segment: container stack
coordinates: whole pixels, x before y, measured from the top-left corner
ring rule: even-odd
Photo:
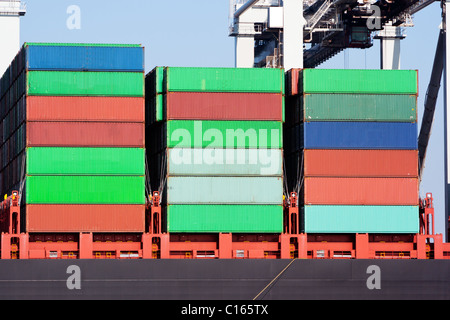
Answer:
[[[155,69],[146,76],[146,117],[148,121],[146,131],[150,147],[147,154],[150,161],[152,188],[161,192],[165,224],[169,233],[217,233],[222,232],[245,233],[281,233],[283,224],[282,127],[284,108],[284,71],[279,69],[180,68],[168,67]]]
[[[20,188],[25,180],[22,203],[25,207],[26,220],[25,231],[34,233],[59,232],[143,232],[145,228],[145,178],[144,49],[138,45],[48,44],[40,43],[26,43],[1,80],[1,111],[3,131],[1,189],[4,194]]]
[[[298,95],[289,97],[287,107],[290,126],[286,126],[286,134],[290,134],[288,163],[291,187],[301,191],[304,220],[303,231],[307,233],[419,233],[419,217],[418,202],[419,196],[417,128],[417,94],[418,82],[417,71],[389,70],[338,70],[306,69],[299,71]]]

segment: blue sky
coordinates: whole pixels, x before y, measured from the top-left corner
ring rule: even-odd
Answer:
[[[200,0],[194,1],[166,0],[162,1],[148,0],[108,1],[104,0],[27,0],[27,13],[21,23],[21,42],[56,42],[139,43],[146,47],[146,69],[148,73],[154,66],[234,67],[234,40],[228,36],[228,17],[229,5],[228,0]],[[435,53],[441,17],[440,3],[435,3],[414,16],[415,27],[406,29],[407,37],[402,42],[402,69],[419,69],[419,128],[422,119],[423,105]],[[435,200],[437,233],[444,233],[444,144],[443,99],[441,90],[438,102],[433,131],[429,147],[424,178],[421,187],[421,194],[432,192]],[[352,49],[347,50],[349,69],[376,69],[380,66],[379,41],[375,40],[374,46],[368,50]],[[70,30],[66,24],[68,18],[67,9],[71,5],[80,6],[81,29]],[[321,68],[345,68],[345,53],[341,53],[322,65]]]

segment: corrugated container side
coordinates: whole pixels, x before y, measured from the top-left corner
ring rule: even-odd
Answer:
[[[145,177],[141,176],[27,176],[26,197],[27,204],[128,204],[145,204]]]
[[[304,180],[304,201],[305,205],[390,205],[413,206],[418,205],[419,193],[419,183],[417,178],[311,178],[306,177]]]
[[[283,199],[283,181],[281,177],[168,177],[167,182],[167,203],[172,205],[179,204],[246,204],[269,205],[282,205]]]
[[[242,93],[190,92],[169,92],[166,96],[167,120],[256,120],[279,121],[283,121],[283,103],[284,98],[282,94],[258,93]]]
[[[117,96],[144,97],[144,74],[137,72],[78,72],[56,71],[31,71],[27,73],[27,94],[41,96]]]
[[[27,122],[27,147],[120,147],[141,148],[145,148],[145,127],[144,123],[96,122]]]
[[[305,232],[309,234],[320,233],[361,233],[402,234],[417,234],[419,231],[419,208],[416,206],[305,206],[304,220]]]
[[[308,177],[418,177],[418,151],[414,150],[304,150],[304,175]]]
[[[304,149],[395,149],[418,150],[417,131],[417,123],[409,123],[367,122],[308,122],[298,127],[301,131],[304,126]]]
[[[375,121],[398,122],[417,122],[417,95],[381,94],[377,95],[373,94],[305,94],[303,98],[304,117],[304,121]]]
[[[28,121],[86,121],[119,122],[145,122],[144,114],[145,102],[144,98],[125,97],[55,97],[28,96],[26,99],[26,116]]]
[[[189,68],[169,67],[165,69],[165,92],[257,92],[284,93],[284,70],[280,69],[260,68]]]
[[[283,229],[283,206],[277,206],[239,205],[173,205],[167,207],[168,231],[172,233],[215,233],[220,232],[243,233],[281,233]]]
[[[27,205],[26,210],[26,228],[27,232],[43,233],[96,232],[100,232],[104,233],[108,232],[145,232],[145,205],[64,205]]]
[[[418,74],[417,70],[369,70],[335,69],[303,69],[300,78],[300,93],[343,93],[390,94],[410,94],[414,95],[418,94]]]
[[[276,149],[207,149],[175,148],[164,151],[168,164],[167,169],[169,176],[277,176],[282,177],[283,161],[283,155],[282,150]]]
[[[57,45],[49,46],[28,44],[26,48],[27,62],[27,70],[56,70],[61,71],[65,70],[80,71],[116,71],[139,72],[144,72],[144,48],[140,47],[127,47],[71,46]]]
[[[261,148],[278,149],[282,148],[282,122],[266,121],[206,121],[184,120],[173,120],[167,122],[167,148]]]
[[[26,172],[30,175],[134,175],[145,176],[145,149],[141,148],[68,148],[50,147],[36,148],[27,148]]]

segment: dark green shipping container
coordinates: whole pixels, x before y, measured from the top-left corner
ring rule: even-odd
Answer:
[[[304,94],[303,101],[304,121],[372,121],[395,122],[417,122],[417,96],[413,95],[352,94]]]

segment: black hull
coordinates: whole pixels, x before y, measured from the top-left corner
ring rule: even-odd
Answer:
[[[8,261],[2,260],[0,264],[0,299],[6,300],[23,299],[51,299],[62,300],[66,299],[175,300],[253,300],[256,296],[260,300],[280,300],[353,299],[399,299],[418,300],[431,299],[450,300],[450,260],[295,260],[291,265],[289,260],[53,260],[16,260]],[[73,274],[67,268],[73,265],[78,266],[81,274],[81,282],[76,282],[77,273]],[[370,267],[374,265],[379,267],[379,277],[373,281],[369,279],[375,275]],[[368,278],[369,286],[379,284],[381,288],[368,288]],[[76,289],[76,284],[80,284],[80,289]]]

